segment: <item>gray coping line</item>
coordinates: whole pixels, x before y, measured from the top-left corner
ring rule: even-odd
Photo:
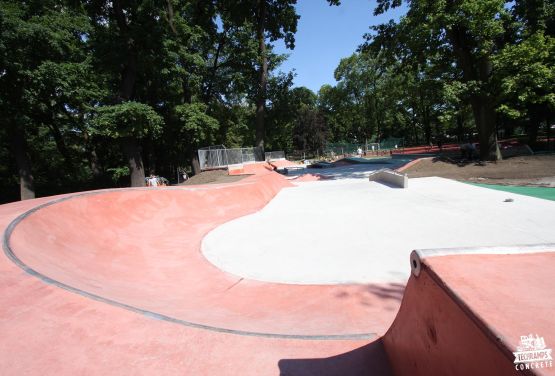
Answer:
[[[87,298],[121,308],[155,319],[173,323],[189,327],[223,333],[246,336],[285,339],[310,340],[369,340],[378,338],[377,333],[363,333],[332,335],[305,335],[270,333],[245,331],[212,326],[187,321],[137,307],[91,293],[66,284],[49,277],[31,268],[16,256],[10,245],[10,238],[17,225],[26,218],[36,212],[44,208],[55,204],[84,196],[105,194],[104,193],[120,192],[124,189],[109,189],[107,190],[80,193],[56,199],[37,206],[21,214],[17,217],[9,224],[4,232],[3,239],[3,249],[6,256],[15,264],[28,274],[41,280],[47,284],[52,285]],[[153,188],[134,188],[129,190],[150,190]],[[162,190],[174,190],[182,188],[162,188]]]
[[[456,255],[485,255],[489,254],[496,255],[522,254],[539,253],[546,253],[555,252],[555,243],[540,243],[536,244],[528,244],[504,246],[484,246],[452,248],[424,249],[418,249],[413,251],[418,255],[421,260],[433,257]]]
[[[418,277],[422,268],[422,264],[425,264],[428,259],[442,256],[461,255],[509,255],[522,254],[545,253],[555,253],[555,243],[541,243],[537,244],[530,244],[510,246],[495,246],[471,247],[449,248],[427,249],[417,249],[412,251],[410,255],[411,269],[413,275]]]

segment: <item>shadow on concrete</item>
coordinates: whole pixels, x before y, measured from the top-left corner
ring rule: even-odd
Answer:
[[[362,376],[366,375],[379,376],[388,376],[392,375],[388,359],[383,346],[381,338],[380,339],[366,345],[348,352],[330,357],[325,358],[303,359],[283,359],[278,362],[280,372],[280,376]]]
[[[395,300],[401,302],[403,297],[406,285],[398,283],[391,283],[385,286],[381,285],[367,285],[363,288],[365,292],[376,296],[380,298],[385,299]]]
[[[371,299],[376,297],[382,300],[387,300],[391,301],[395,304],[400,304],[402,301],[406,285],[399,283],[390,283],[386,284],[373,284],[361,285],[357,292],[350,292],[343,290],[335,294],[335,298],[344,299],[354,295],[359,301],[360,304],[370,306],[375,299]]]

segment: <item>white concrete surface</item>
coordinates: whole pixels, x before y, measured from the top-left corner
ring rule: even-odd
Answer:
[[[202,248],[206,258],[221,269],[246,278],[265,281],[302,284],[406,282],[410,274],[409,256],[412,249],[530,244],[555,242],[555,202],[478,187],[440,178],[412,179],[409,189],[391,188],[382,184],[360,179],[348,179],[299,183],[297,187],[284,189],[260,212],[229,222],[215,229],[205,237]],[[507,198],[513,198],[514,202],[503,202]]]

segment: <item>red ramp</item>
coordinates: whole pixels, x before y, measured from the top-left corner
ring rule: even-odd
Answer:
[[[555,247],[551,245],[531,247],[451,250],[451,255],[424,258],[414,257],[413,274],[410,278],[397,318],[382,340],[395,375],[521,375],[525,374],[546,375],[555,374],[552,361],[545,359],[522,365],[514,363],[516,351],[521,337],[533,333],[544,338],[548,348],[555,346],[555,328],[553,316],[555,312],[555,301],[553,293],[555,289]],[[465,254],[463,253],[489,253],[499,254]]]

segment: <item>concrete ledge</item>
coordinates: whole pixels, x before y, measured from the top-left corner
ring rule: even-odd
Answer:
[[[393,185],[397,187],[404,188],[408,188],[408,176],[405,174],[399,173],[395,171],[388,169],[382,169],[371,173],[369,176],[369,181],[374,181],[381,182]]]

